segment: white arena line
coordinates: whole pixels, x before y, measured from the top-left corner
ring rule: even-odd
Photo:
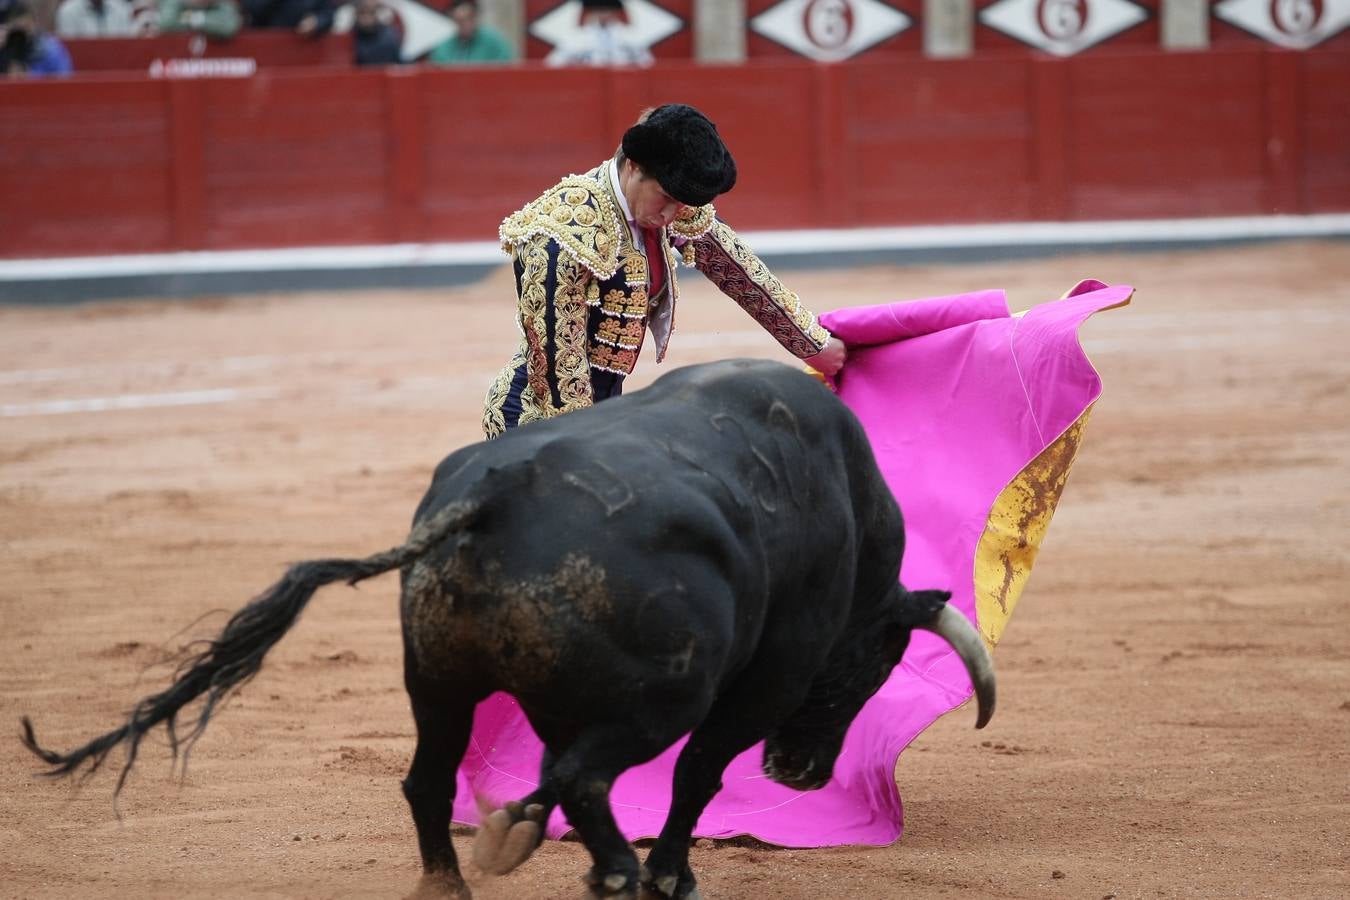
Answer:
[[[0,371],[0,385],[31,384],[89,378],[104,379],[120,376],[181,377],[215,372],[228,373],[267,371],[287,367],[318,365],[329,362],[348,362],[358,357],[363,360],[385,358],[395,361],[406,359],[406,354],[394,349],[379,351],[306,351],[287,354],[266,354],[226,357],[210,360],[203,359],[158,361],[136,361]]]
[[[57,280],[75,278],[255,271],[361,269],[467,264],[475,265],[504,263],[506,258],[497,243],[471,242],[454,244],[412,244],[336,247],[321,247],[242,251],[213,251],[0,261],[0,280]]]
[[[1350,236],[1350,213],[1298,216],[1262,216],[1195,219],[1004,223],[1000,224],[745,232],[742,237],[761,254],[826,254],[843,252],[1034,246],[1089,247],[1099,245]],[[0,282],[194,273],[261,272],[281,270],[349,270],[432,266],[505,264],[506,258],[496,241],[321,247],[242,251],[217,251],[0,261]]]
[[[747,243],[761,253],[794,253],[1046,245],[1087,246],[1123,243],[1159,243],[1305,237],[1350,236],[1350,214],[1321,214],[1305,216],[1261,216],[1193,219],[1007,223],[980,225],[931,226],[750,233],[744,235]]]
[[[16,417],[125,410],[226,403],[247,399],[264,399],[278,396],[276,389],[241,389],[225,388],[218,389],[149,394],[129,394],[99,397],[64,399],[30,403],[0,404],[0,417]]]

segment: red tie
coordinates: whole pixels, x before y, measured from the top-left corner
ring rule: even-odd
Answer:
[[[664,285],[665,273],[665,262],[661,247],[661,241],[659,231],[655,229],[642,229],[650,273],[649,277],[650,281],[649,298],[656,298],[660,293]]]

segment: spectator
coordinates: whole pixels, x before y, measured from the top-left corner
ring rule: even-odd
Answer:
[[[240,0],[247,24],[252,28],[289,29],[303,36],[317,36],[331,30],[335,13],[339,3],[335,0]]]
[[[200,33],[210,38],[222,40],[231,38],[240,30],[242,19],[234,0],[160,0],[158,27],[159,32],[175,32],[188,31]]]
[[[650,66],[654,59],[647,46],[635,38],[621,0],[582,0],[580,26],[570,39],[556,46],[545,60],[548,65],[637,66]]]
[[[449,12],[457,27],[456,34],[431,50],[427,62],[444,65],[512,62],[515,58],[514,50],[504,35],[490,26],[480,23],[478,6],[475,0],[454,0]]]
[[[378,0],[356,0],[353,30],[354,48],[354,61],[357,66],[398,64],[402,62],[401,51],[402,35],[388,20],[390,16],[387,8]]]
[[[56,37],[41,30],[38,26],[32,6],[25,0],[0,1],[0,74],[12,77],[25,77],[66,76],[72,72],[73,67],[69,53],[63,43]]]
[[[56,9],[55,22],[56,33],[64,38],[126,37],[137,36],[145,30],[145,24],[138,19],[136,8],[127,0],[63,0]]]

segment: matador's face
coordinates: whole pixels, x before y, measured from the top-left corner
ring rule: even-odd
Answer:
[[[671,224],[686,206],[668,195],[656,179],[649,176],[637,165],[630,160],[625,160],[620,171],[620,184],[635,222],[642,228],[663,228]]]

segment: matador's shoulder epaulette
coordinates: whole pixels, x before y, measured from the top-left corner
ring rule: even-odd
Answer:
[[[671,224],[668,229],[674,237],[695,240],[707,234],[713,227],[716,221],[716,214],[713,204],[709,203],[702,206],[694,207],[685,207]]]
[[[716,224],[716,214],[713,204],[709,203],[698,207],[687,207],[680,212],[668,228],[672,240],[683,238],[686,242],[680,252],[683,262],[687,265],[694,265],[695,249],[693,242],[709,233]]]
[[[621,219],[617,206],[605,184],[594,173],[568,176],[538,198],[505,219],[498,232],[504,248],[509,253],[530,240],[541,236],[554,240],[568,256],[601,279],[611,278],[618,269]]]

